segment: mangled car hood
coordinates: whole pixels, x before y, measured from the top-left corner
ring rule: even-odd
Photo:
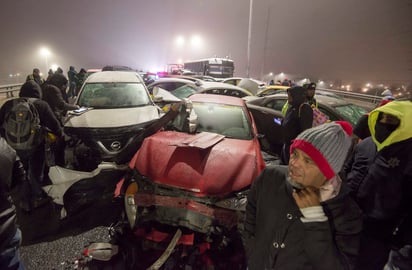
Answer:
[[[224,195],[229,193],[249,186],[262,170],[261,166],[258,166],[257,157],[260,157],[252,140],[246,140],[230,139],[214,133],[209,133],[205,132],[194,135],[172,131],[161,131],[147,138],[130,163],[130,167],[137,169],[142,175],[146,176],[153,181],[160,184],[172,186],[196,193],[200,196],[215,196]]]
[[[107,109],[92,109],[86,112],[79,115],[70,115],[68,119],[65,124],[65,127],[74,128],[112,128],[117,127],[130,126],[138,124],[147,122],[151,120],[159,118],[159,111],[153,106],[145,106],[143,107]]]

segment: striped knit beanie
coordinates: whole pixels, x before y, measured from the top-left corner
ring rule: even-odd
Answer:
[[[306,153],[317,165],[320,170],[328,180],[340,172],[345,161],[349,149],[351,145],[352,127],[348,122],[342,121],[337,121],[335,122],[327,123],[306,130],[299,134],[290,147],[290,153],[296,148]]]

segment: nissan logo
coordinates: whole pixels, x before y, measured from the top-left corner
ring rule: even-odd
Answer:
[[[118,141],[113,141],[110,146],[112,150],[116,150],[114,151],[120,150],[121,146],[121,143]]]

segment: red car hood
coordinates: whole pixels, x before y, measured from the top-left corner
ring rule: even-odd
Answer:
[[[222,196],[250,185],[265,167],[257,140],[243,140],[226,138],[214,133],[201,133],[194,135],[171,131],[162,131],[145,139],[142,145],[130,163],[130,168],[136,168],[141,174],[146,176],[154,182],[179,188],[193,192],[200,196]]]

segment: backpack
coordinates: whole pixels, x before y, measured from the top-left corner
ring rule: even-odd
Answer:
[[[315,106],[311,106],[312,108],[313,114],[313,118],[312,127],[313,127],[326,123],[327,121],[328,123],[329,117],[317,108]],[[300,118],[300,111],[302,106],[308,103],[302,103],[299,108],[299,112],[298,114]]]
[[[312,106],[313,114],[313,120],[312,127],[313,127],[326,123],[329,119],[329,117],[318,109],[319,108],[313,107]]]
[[[5,137],[10,146],[17,150],[31,150],[41,142],[42,138],[42,130],[40,124],[40,118],[37,110],[32,102],[32,99],[26,98],[18,98],[13,100],[13,104],[9,112],[6,114],[3,126],[5,131]]]

